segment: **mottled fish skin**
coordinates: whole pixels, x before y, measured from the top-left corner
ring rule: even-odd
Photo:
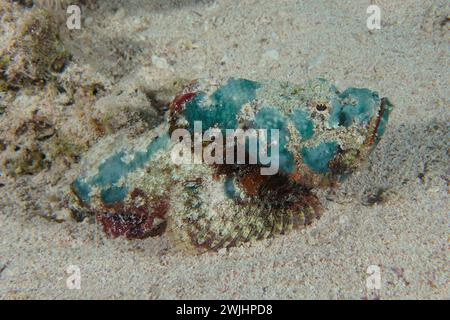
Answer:
[[[174,98],[169,107],[167,122],[135,139],[121,134],[100,141],[83,160],[81,174],[71,185],[70,207],[78,213],[95,215],[105,231],[111,237],[124,236],[130,239],[154,236],[167,232],[177,245],[203,251],[235,246],[248,241],[266,238],[308,225],[321,216],[322,211],[318,199],[312,192],[313,188],[335,185],[338,180],[356,170],[377,144],[385,131],[392,105],[387,98],[380,98],[378,93],[364,88],[349,88],[342,92],[323,79],[310,80],[303,86],[277,81],[260,82],[231,78],[223,80],[200,80],[193,82]],[[193,135],[195,121],[201,121],[203,132],[210,128],[227,129],[279,129],[279,170],[277,174],[266,176],[260,174],[261,164],[230,165],[226,164],[203,164],[177,165],[171,161],[171,151],[174,145],[170,137],[175,129],[185,128]],[[247,151],[247,157],[256,156]]]

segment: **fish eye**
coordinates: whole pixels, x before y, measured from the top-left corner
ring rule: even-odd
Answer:
[[[327,110],[327,105],[325,104],[317,104],[316,106],[316,110],[320,112]]]

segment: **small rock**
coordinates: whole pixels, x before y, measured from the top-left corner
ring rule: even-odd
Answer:
[[[170,66],[165,58],[162,58],[155,55],[153,55],[152,58],[152,62],[157,68],[162,69],[170,69]]]
[[[323,52],[322,52],[308,60],[307,65],[309,70],[310,70],[317,66],[325,60],[326,56]]]
[[[66,221],[70,219],[72,215],[70,210],[66,208],[63,208],[63,209],[56,211],[53,216],[55,220],[60,221]]]
[[[268,49],[263,55],[263,59],[274,60],[279,60],[279,52],[275,49]]]
[[[220,64],[223,65],[227,64],[231,59],[229,55],[228,54],[224,54],[224,55],[220,61]]]

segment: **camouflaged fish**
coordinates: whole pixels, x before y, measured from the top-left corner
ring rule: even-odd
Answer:
[[[189,85],[171,102],[165,123],[141,136],[132,138],[120,133],[106,138],[93,147],[83,160],[81,174],[71,185],[71,197],[70,206],[75,213],[94,215],[109,237],[125,236],[130,239],[168,234],[176,245],[203,251],[236,246],[247,241],[267,238],[309,225],[321,215],[321,205],[312,190],[319,187],[332,186],[341,178],[354,171],[376,146],[385,130],[392,105],[387,98],[380,98],[378,93],[364,88],[349,88],[341,93],[325,79],[312,80],[301,86],[277,81],[260,82],[231,78],[224,80],[198,80]],[[278,170],[276,174],[261,175],[261,168],[268,167],[247,149],[247,158],[256,157],[253,163],[230,164],[222,163],[207,164],[203,162],[176,164],[172,156],[174,147],[178,142],[171,136],[177,129],[185,129],[194,137],[198,121],[202,124],[201,133],[213,128],[223,132],[227,129],[278,129],[277,156]],[[203,142],[199,148],[208,148]],[[224,148],[230,149],[229,142]]]

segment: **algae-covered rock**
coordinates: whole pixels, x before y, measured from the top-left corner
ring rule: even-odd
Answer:
[[[7,160],[3,163],[4,170],[8,175],[12,176],[31,175],[39,172],[46,168],[48,168],[49,164],[44,153],[35,145],[32,145],[28,148],[24,148],[18,151],[15,157]]]
[[[59,37],[59,26],[56,22],[55,16],[50,10],[43,8],[37,8],[22,10],[17,3],[3,3],[0,12],[2,24],[4,31],[1,35],[0,60],[0,90],[17,89],[26,85],[33,84],[41,84],[51,79],[53,74],[61,71],[68,59],[69,55]]]

